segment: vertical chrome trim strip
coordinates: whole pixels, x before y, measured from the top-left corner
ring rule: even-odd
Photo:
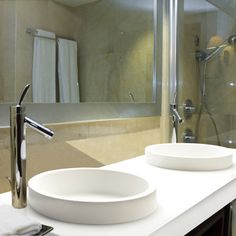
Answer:
[[[178,100],[177,92],[178,80],[178,30],[179,0],[163,0],[163,9],[162,7],[163,13],[163,36],[162,34],[163,42],[162,44],[163,48],[162,56],[163,61],[162,70],[162,105],[161,112],[162,110],[161,127],[161,142],[171,142],[172,133],[173,131],[172,118],[170,115],[170,104],[175,104]],[[174,99],[176,95],[176,100]]]
[[[169,105],[170,107],[170,88],[169,84],[170,76],[170,9],[170,1],[172,0],[162,0],[162,5],[161,9],[157,9],[162,11],[162,35],[161,33],[162,39],[162,99],[160,127],[161,127],[161,143],[171,142],[170,141],[170,129],[171,125],[170,112]]]
[[[157,34],[158,20],[158,16],[157,1],[159,0],[154,0],[154,4],[153,19],[153,25],[154,37],[153,60],[153,84],[152,89],[153,87],[152,96],[152,100],[153,102],[157,102],[157,69]]]
[[[169,15],[170,19],[169,23],[170,23],[169,27],[170,33],[169,31],[170,37],[170,70],[169,74],[170,76],[169,80],[170,86],[170,103],[171,103],[175,104],[177,100],[176,101],[177,95],[177,82],[178,78],[177,73],[177,44],[178,20],[178,0],[170,0],[169,11]]]

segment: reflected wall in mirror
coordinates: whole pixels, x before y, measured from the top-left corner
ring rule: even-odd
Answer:
[[[68,103],[91,102],[154,102],[156,96],[154,87],[156,77],[153,73],[154,60],[154,0],[29,0],[0,0],[0,56],[1,60],[0,67],[0,103],[7,103],[16,102],[25,84],[32,83],[32,91],[27,98],[27,102],[42,103],[53,103],[57,102]]]

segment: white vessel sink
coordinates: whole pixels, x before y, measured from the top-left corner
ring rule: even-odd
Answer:
[[[145,179],[131,174],[115,171],[92,168],[74,168],[72,169],[62,169],[45,172],[35,176],[29,180],[28,186],[29,190],[29,203],[34,210],[46,216],[65,222],[89,224],[110,224],[126,222],[136,220],[151,214],[156,209],[156,189],[148,183]]]
[[[202,171],[211,170],[217,170],[227,168],[232,165],[232,161],[233,153],[231,149],[223,147],[212,145],[202,144],[174,143],[168,143],[164,144],[158,144],[149,146],[145,148],[145,152],[146,160],[149,164],[160,167],[165,168],[171,169],[186,170],[204,170]]]

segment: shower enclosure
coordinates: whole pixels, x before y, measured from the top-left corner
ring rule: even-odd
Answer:
[[[169,76],[170,84],[176,81],[177,101],[177,109],[182,117],[184,117],[184,123],[177,125],[177,142],[194,142],[214,144],[232,148],[236,148],[236,0],[178,0],[178,5],[174,6],[177,12],[176,29],[177,35],[170,31],[170,38],[175,39],[176,53],[176,68],[170,66],[169,70],[176,72],[176,78]],[[230,228],[230,235],[236,236],[236,200],[231,205],[232,221],[229,220],[232,224]],[[170,85],[169,92],[173,94],[173,90]],[[168,140],[171,141],[171,135]]]
[[[177,43],[178,48],[177,53],[178,68],[177,73],[178,109],[185,121],[184,124],[178,125],[178,142],[196,142],[214,144],[229,147],[236,147],[236,63],[236,0],[180,0],[178,8],[178,15],[179,13],[177,28],[178,28]]]

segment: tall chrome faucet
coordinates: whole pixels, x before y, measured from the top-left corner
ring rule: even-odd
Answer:
[[[27,194],[26,171],[26,143],[25,139],[26,133],[26,127],[27,125],[36,130],[44,135],[48,138],[50,138],[53,136],[54,132],[47,128],[30,119],[26,115],[25,106],[21,105],[24,98],[31,84],[27,84],[21,96],[18,104],[10,107],[10,125],[11,147],[11,176],[10,180],[12,196],[12,203],[13,207],[18,208],[22,208],[26,207],[27,203]]]

